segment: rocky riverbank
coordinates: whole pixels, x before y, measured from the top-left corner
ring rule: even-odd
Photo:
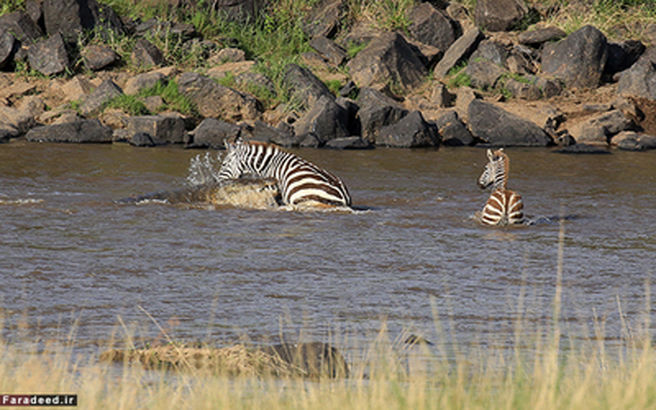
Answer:
[[[303,3],[289,28],[270,14],[250,23],[264,2],[240,1],[231,6],[189,1],[167,1],[167,17],[143,18],[118,14],[112,7],[89,0],[27,0],[0,18],[0,143],[24,139],[31,142],[126,143],[142,147],[177,143],[189,148],[222,148],[224,139],[238,136],[287,146],[347,149],[383,147],[403,148],[474,145],[539,147],[559,145],[562,152],[605,152],[612,147],[630,150],[656,149],[656,22],[643,24],[641,38],[610,39],[594,25],[584,25],[569,33],[548,22],[555,10],[531,6],[522,0],[480,0],[470,7],[458,1],[408,2],[396,25],[374,24],[360,15],[353,19],[353,4],[343,0]],[[299,54],[290,56],[275,74],[265,52],[259,56],[243,42],[221,31],[217,22],[262,28],[265,34],[301,27]],[[195,10],[216,16],[203,26],[199,19],[177,21],[170,10]]]

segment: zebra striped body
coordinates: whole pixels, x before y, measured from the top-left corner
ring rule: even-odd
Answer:
[[[219,181],[236,179],[247,173],[262,178],[273,178],[278,182],[283,202],[287,205],[295,206],[300,205],[351,206],[351,197],[346,187],[340,178],[293,154],[287,152],[274,145],[258,142],[246,142],[239,139],[234,143],[225,142],[227,151],[219,173]]]
[[[484,189],[492,185],[492,192],[483,209],[480,215],[480,222],[486,225],[500,226],[524,223],[523,204],[521,196],[515,192],[507,189],[507,183],[509,168],[509,160],[507,155],[501,149],[494,151],[487,149],[488,163],[478,182],[479,186]]]

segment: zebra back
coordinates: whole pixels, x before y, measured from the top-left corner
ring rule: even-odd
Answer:
[[[289,205],[297,205],[313,201],[321,204],[333,206],[351,206],[351,198],[347,188],[340,178],[302,158],[283,150],[276,145],[259,142],[248,142],[238,139],[234,144],[226,143],[227,152],[219,173],[219,179],[234,179],[244,174],[251,174],[259,177],[270,178],[275,178],[278,182],[282,196],[283,202]]]
[[[481,224],[500,226],[515,224],[520,224],[524,222],[523,207],[523,202],[521,196],[517,193],[513,191],[504,189],[497,189],[492,192],[486,203],[480,216]]]

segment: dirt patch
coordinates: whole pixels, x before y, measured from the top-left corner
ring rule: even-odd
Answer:
[[[651,135],[656,135],[656,101],[642,98],[631,98],[631,101],[634,103],[638,110],[638,118],[635,120],[645,133]]]

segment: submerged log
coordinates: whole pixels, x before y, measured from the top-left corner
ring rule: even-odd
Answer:
[[[120,203],[134,203],[159,202],[176,205],[197,206],[230,206],[257,209],[273,209],[279,207],[282,201],[276,179],[264,179],[242,178],[221,184],[217,183],[204,184],[171,191],[165,191],[125,198],[118,201]]]

